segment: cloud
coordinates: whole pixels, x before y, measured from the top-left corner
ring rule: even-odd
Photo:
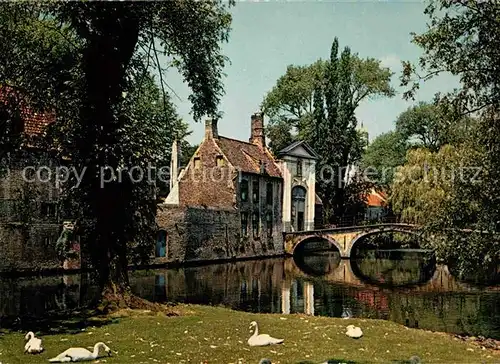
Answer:
[[[382,66],[390,68],[393,72],[396,72],[401,69],[401,59],[397,56],[392,54],[380,58],[381,64]]]

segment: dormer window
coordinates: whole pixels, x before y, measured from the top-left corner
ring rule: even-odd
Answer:
[[[225,161],[223,156],[222,155],[218,155],[217,157],[216,155],[216,163],[217,167],[221,167],[225,166]]]
[[[194,168],[200,168],[201,164],[201,160],[200,157],[195,157],[194,160]]]

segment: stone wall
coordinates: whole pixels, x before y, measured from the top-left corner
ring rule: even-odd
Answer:
[[[53,172],[58,165],[57,161],[49,153],[35,150],[25,150],[10,154],[9,172],[0,178],[0,271],[35,271],[60,268],[62,263],[57,259],[54,247],[61,230],[59,204],[59,191],[53,179],[49,179],[48,170]],[[28,166],[32,169],[24,169]],[[37,170],[41,172],[37,176]]]
[[[59,268],[63,267],[58,259],[54,247],[60,232],[60,226],[57,224],[31,224],[27,226],[17,223],[0,223],[0,271],[36,271]]]
[[[266,242],[262,242],[245,239],[241,239],[241,232],[240,213],[235,210],[222,210],[186,207],[160,206],[157,216],[157,221],[160,228],[167,232],[167,242],[166,257],[162,258],[155,257],[154,262],[190,262],[221,259],[243,258],[278,255],[283,254],[283,242],[275,242],[271,248]]]

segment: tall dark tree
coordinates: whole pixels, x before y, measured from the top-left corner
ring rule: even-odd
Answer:
[[[324,83],[322,78],[317,77],[316,82],[316,86],[314,91],[313,100],[313,114],[311,131],[307,140],[311,146],[319,146],[321,141],[323,137],[321,128],[325,125],[325,111],[324,106],[325,100],[323,91],[323,87]]]
[[[327,65],[324,77],[326,117],[320,114],[323,109],[323,105],[319,105],[319,99],[315,104],[314,116],[320,117],[320,120],[315,120],[316,128],[321,136],[313,146],[319,154],[321,158],[317,166],[316,176],[318,193],[322,199],[324,208],[324,212],[326,221],[331,222],[332,218],[337,212],[334,210],[335,202],[338,198],[337,194],[340,176],[339,164],[340,160],[338,151],[342,144],[342,137],[338,122],[339,92],[338,40],[336,36],[331,46],[330,59]]]
[[[366,76],[361,70],[358,58],[351,54],[350,47],[345,47],[338,60],[338,39],[335,38],[332,45],[330,60],[326,68],[323,82],[317,83],[316,94],[320,95],[319,88],[324,85],[324,94],[326,114],[323,118],[324,107],[319,98],[315,98],[313,116],[313,128],[318,130],[321,137],[313,141],[313,146],[321,156],[317,170],[317,189],[323,203],[327,222],[332,223],[346,213],[346,206],[355,200],[358,206],[359,196],[362,189],[354,186],[347,189],[347,172],[349,168],[360,160],[365,144],[364,137],[358,132],[355,110],[361,100],[369,95],[381,93],[392,95],[392,89],[383,87],[383,82],[376,87],[368,82]],[[371,69],[373,75],[377,74],[377,67],[372,69],[372,64],[369,62],[364,65],[365,70]],[[357,183],[361,183],[361,179],[356,179]],[[356,210],[350,207],[349,212]],[[360,82],[360,78],[368,83]],[[386,75],[390,78],[390,74]]]
[[[92,257],[92,264],[98,270],[103,296],[112,301],[131,303],[128,278],[129,248],[143,247],[141,258],[146,259],[156,232],[155,216],[156,204],[153,198],[153,186],[147,178],[148,164],[156,159],[151,147],[156,145],[155,125],[151,130],[133,109],[129,95],[133,93],[138,81],[151,67],[160,68],[159,54],[169,56],[173,65],[177,67],[192,90],[193,117],[198,121],[203,115],[218,116],[218,103],[223,92],[222,71],[226,58],[221,54],[220,43],[227,41],[231,17],[222,1],[176,1],[143,3],[123,2],[94,3],[61,1],[40,4],[20,3],[2,4],[2,14],[27,13],[27,23],[19,27],[4,26],[6,39],[10,39],[11,52],[2,53],[2,79],[20,86],[36,100],[38,91],[57,115],[56,129],[63,132],[55,133],[61,152],[70,157],[76,171],[86,171],[79,186],[73,179],[66,186],[76,204],[83,245]],[[29,34],[39,35],[40,21],[66,42],[57,67],[44,61],[40,49],[36,49],[39,59],[29,59],[36,65],[29,70],[19,55],[31,49],[34,43],[30,41]],[[28,35],[23,44],[18,44],[12,30]],[[19,17],[8,15],[1,20],[16,25]],[[10,64],[15,71],[22,67],[25,73],[14,74],[5,66]],[[41,70],[40,74],[50,76],[45,79],[34,73]],[[165,82],[162,78],[159,85],[164,88]]]

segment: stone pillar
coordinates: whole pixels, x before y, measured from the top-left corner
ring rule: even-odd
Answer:
[[[288,162],[284,159],[280,164],[282,174],[283,178],[283,193],[282,208],[282,212],[283,232],[291,232],[291,184],[292,186],[291,174],[288,168]]]
[[[315,160],[308,160],[309,165],[307,169],[307,205],[306,203],[307,208],[306,215],[305,230],[309,231],[314,230],[315,210],[315,202],[316,198],[315,187],[316,180],[315,175]]]
[[[310,315],[314,316],[314,285],[310,282],[305,281],[307,282],[304,282],[304,312],[306,315]]]
[[[288,280],[283,280],[281,286],[281,312],[284,314],[290,314],[290,300],[291,296],[290,289],[290,281]]]

